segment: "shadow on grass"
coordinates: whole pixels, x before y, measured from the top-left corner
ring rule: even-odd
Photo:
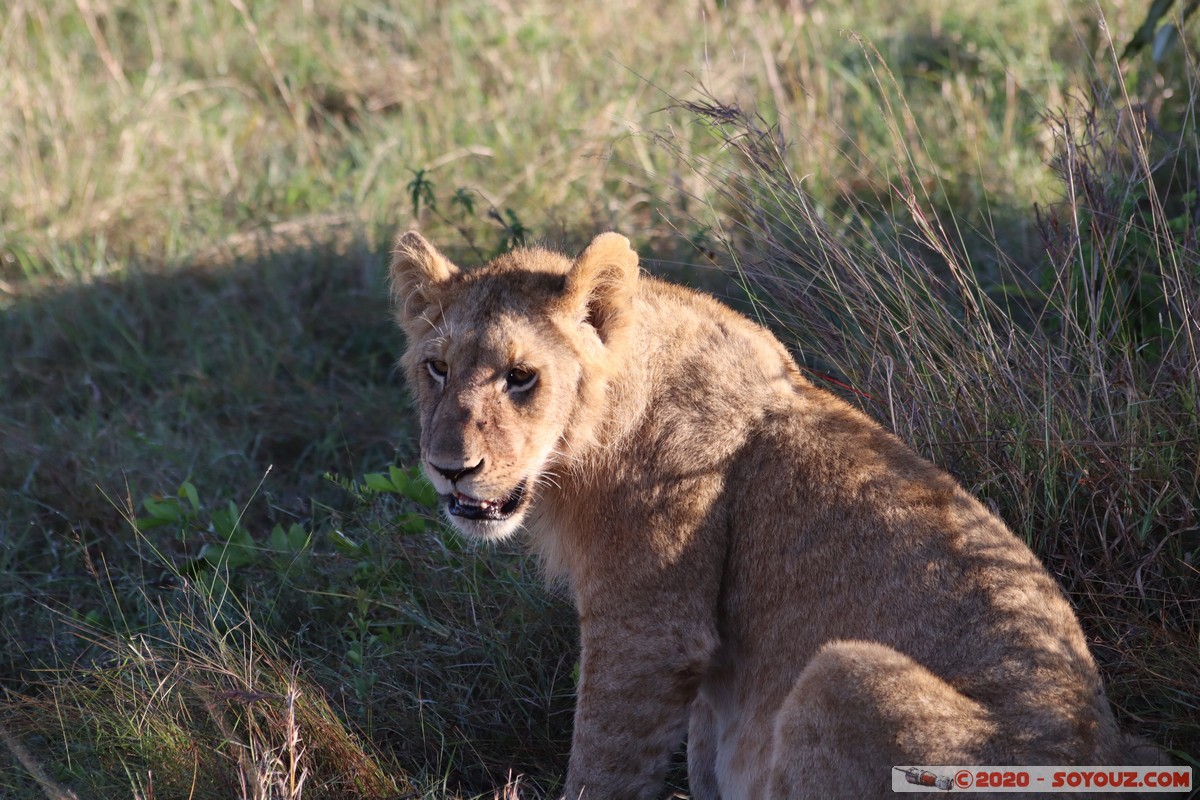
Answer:
[[[362,245],[294,250],[220,266],[198,264],[166,273],[146,270],[84,285],[47,288],[0,305],[0,726],[10,728],[67,785],[96,792],[128,791],[152,771],[161,792],[200,779],[197,796],[230,797],[248,767],[227,740],[238,736],[251,751],[256,734],[287,714],[272,704],[295,689],[332,705],[299,725],[314,773],[305,797],[392,796],[365,790],[349,794],[341,775],[360,762],[397,777],[394,785],[485,791],[522,772],[547,785],[566,767],[575,651],[572,611],[543,590],[532,566],[515,551],[472,550],[438,533],[432,513],[406,499],[372,494],[357,479],[415,459],[417,424],[395,363],[404,342],[388,316],[384,254]],[[133,728],[134,717],[155,719],[177,731],[187,747],[164,750],[144,737],[127,741],[110,733]],[[37,797],[42,790],[0,751],[0,796]],[[132,527],[129,519],[147,516],[146,497],[176,504],[183,513],[169,525]],[[229,528],[230,522],[247,537],[244,564],[228,560]],[[365,751],[349,754],[337,716],[368,739]],[[179,489],[187,480],[198,493],[195,508]],[[201,558],[214,551],[226,560],[215,570]],[[273,551],[276,527],[291,553]],[[231,734],[212,720],[233,719]]]
[[[381,256],[361,250],[342,254],[318,251],[281,253],[268,260],[217,269],[196,266],[167,274],[143,272],[86,285],[51,289],[18,299],[0,313],[0,481],[9,507],[24,507],[45,525],[80,526],[97,535],[120,530],[120,512],[110,501],[173,488],[190,475],[238,491],[255,486],[272,467],[263,488],[282,509],[294,510],[306,503],[326,470],[348,474],[390,461],[395,441],[411,455],[408,399],[393,365],[402,341],[389,322]]]

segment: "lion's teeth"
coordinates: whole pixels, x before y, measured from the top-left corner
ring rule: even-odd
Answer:
[[[500,504],[499,500],[479,500],[461,493],[456,493],[453,495],[460,505],[463,505],[486,510],[491,508]]]

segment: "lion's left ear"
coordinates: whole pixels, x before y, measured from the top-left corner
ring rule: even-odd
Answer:
[[[394,313],[401,326],[406,330],[425,313],[429,306],[436,302],[440,287],[459,274],[460,270],[417,232],[409,231],[396,239],[390,266],[391,293]]]
[[[632,300],[638,277],[638,257],[627,238],[617,233],[611,232],[598,235],[576,260],[566,277],[565,300],[579,320],[595,328],[602,342],[610,346],[629,326]]]

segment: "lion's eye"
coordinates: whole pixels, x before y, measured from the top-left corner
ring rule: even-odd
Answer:
[[[448,366],[446,362],[438,360],[432,359],[425,362],[428,372],[434,379],[440,383],[445,379],[448,371]]]
[[[538,375],[536,371],[525,367],[515,367],[509,371],[506,377],[508,388],[513,391],[525,391],[529,389],[536,383]]]

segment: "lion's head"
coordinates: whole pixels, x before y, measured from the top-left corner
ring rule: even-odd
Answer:
[[[402,362],[420,410],[422,463],[453,525],[466,534],[495,540],[515,532],[538,492],[556,468],[593,444],[605,425],[607,385],[629,341],[632,295],[637,282],[638,260],[626,238],[612,232],[598,237],[574,260],[540,249],[517,249],[473,271],[460,270],[416,232],[399,237],[390,266],[394,312],[409,341]]]

